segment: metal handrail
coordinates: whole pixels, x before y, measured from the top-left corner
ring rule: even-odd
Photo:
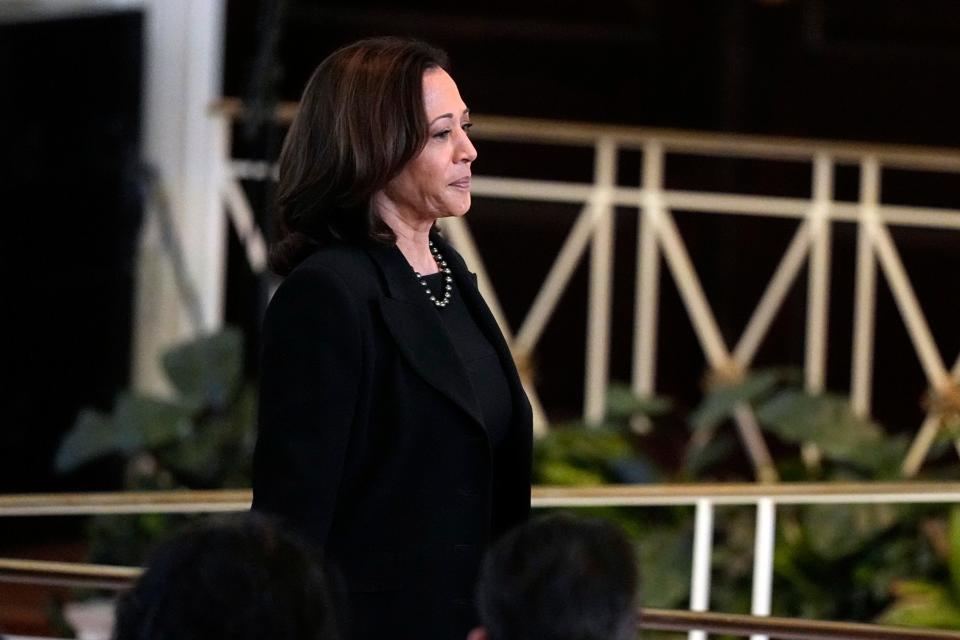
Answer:
[[[871,624],[808,620],[778,617],[762,617],[746,615],[705,612],[694,612],[643,608],[640,613],[639,625],[641,629],[683,632],[696,631],[719,634],[748,635],[762,634],[767,637],[785,640],[934,640],[960,639],[960,632],[918,629]]]
[[[643,608],[638,613],[638,625],[642,629],[683,632],[692,631],[733,634],[760,634],[786,640],[935,640],[960,639],[960,633],[869,624],[819,621],[777,617],[763,617],[735,614],[684,611]],[[72,587],[95,587],[120,591],[127,589],[143,573],[141,568],[90,564],[8,559],[0,558],[0,581],[40,583]]]
[[[610,506],[694,505],[704,500],[720,505],[752,505],[765,498],[779,504],[850,504],[915,502],[932,503],[960,503],[960,482],[888,482],[884,483],[788,483],[766,484],[742,483],[653,484],[609,485],[590,487],[572,487],[537,485],[533,487],[531,505],[535,508]],[[203,513],[245,511],[251,507],[252,491],[244,489],[224,490],[192,490],[0,495],[0,517],[157,513]]]
[[[768,484],[744,483],[652,484],[610,485],[588,487],[534,486],[532,503],[534,507],[636,506],[695,505],[705,500],[718,505],[756,505],[759,501],[768,499],[778,504],[850,504],[915,502],[932,503],[945,503],[960,502],[960,482],[873,482],[869,483],[782,483]]]
[[[876,156],[889,166],[918,169],[960,171],[960,149],[927,147],[914,145],[895,145],[864,142],[844,142],[822,139],[781,137],[757,135],[684,131],[673,129],[485,115],[474,115],[473,119],[483,124],[470,133],[476,137],[508,141],[539,142],[558,144],[592,145],[600,136],[614,136],[622,144],[642,147],[650,138],[655,138],[674,151],[683,151],[729,157],[756,156],[789,160],[807,160],[817,152],[826,152],[841,161],[857,162],[866,154]],[[233,120],[243,120],[249,116],[249,111],[239,98],[225,98],[211,105],[211,113]],[[281,102],[273,109],[273,120],[282,124],[289,124],[297,113],[298,102]]]
[[[24,559],[0,558],[0,582],[9,582],[77,588],[95,588],[111,590],[122,590],[128,588],[142,573],[142,568],[120,566]]]
[[[0,495],[0,516],[46,516],[156,513],[204,513],[242,511],[250,508],[253,493],[249,490],[201,490],[140,491],[40,494],[18,494]]]

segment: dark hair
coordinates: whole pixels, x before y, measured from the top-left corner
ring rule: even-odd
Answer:
[[[337,639],[336,621],[325,576],[310,548],[261,514],[246,514],[241,518],[227,521],[217,520],[189,529],[160,546],[152,556],[147,570],[132,589],[122,596],[117,606],[114,640],[323,640]]]
[[[508,533],[488,553],[483,564],[477,595],[480,618],[491,640],[634,640],[636,636],[638,572],[636,558],[632,544],[620,529],[608,522],[597,519],[580,519],[565,515],[553,515],[531,521]]]
[[[270,253],[270,268],[284,276],[316,247],[335,241],[395,243],[395,236],[371,205],[372,198],[420,152],[427,140],[429,124],[423,106],[423,75],[428,69],[449,67],[446,53],[421,41],[389,37],[364,39],[335,51],[316,68],[304,91],[297,114],[287,134],[280,155],[274,238]]]

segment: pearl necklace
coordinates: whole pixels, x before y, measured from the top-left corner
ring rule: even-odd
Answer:
[[[415,271],[414,274],[417,280],[421,285],[427,296],[434,305],[439,308],[445,307],[451,302],[452,282],[451,271],[448,267],[447,264],[432,241],[429,241],[429,246],[432,256],[437,264],[441,273],[444,274],[444,287],[442,299],[432,292],[421,274]]]

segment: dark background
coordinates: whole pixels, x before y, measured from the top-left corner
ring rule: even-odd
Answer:
[[[0,493],[71,488],[70,484],[97,485],[107,481],[104,469],[90,469],[82,478],[58,479],[51,472],[52,457],[61,436],[84,405],[109,406],[117,390],[128,384],[136,239],[142,211],[138,179],[143,21],[139,12],[95,12],[81,17],[22,22],[0,12],[0,209],[2,213],[2,254],[5,289],[3,300],[3,411],[0,429]]]
[[[462,95],[475,113],[706,130],[960,147],[956,116],[960,70],[960,3],[944,0],[767,0],[499,1],[457,6],[434,2],[264,2],[228,1],[224,94],[266,102],[296,99],[313,67],[334,48],[363,36],[389,34],[419,36],[449,50]],[[49,473],[53,450],[81,406],[108,408],[115,393],[128,383],[133,272],[132,254],[141,214],[139,151],[143,26],[138,12],[124,12],[34,23],[0,19],[0,197],[4,213],[3,254],[7,282],[5,347],[4,422],[0,436],[0,492],[109,488],[113,474],[100,468],[62,479]],[[676,218],[728,343],[736,341],[797,223],[677,212]],[[579,208],[476,199],[469,220],[513,329],[517,328]],[[948,366],[960,351],[957,233],[897,228],[892,232]],[[539,388],[554,420],[576,417],[582,405],[583,355],[569,346],[584,344],[587,270],[583,261],[535,354]],[[880,276],[877,303],[875,413],[894,430],[915,430],[923,416],[918,401],[926,386],[889,291]],[[686,156],[670,158],[668,187],[809,196],[810,168],[806,164],[706,159]],[[704,361],[668,272],[663,268],[658,387],[688,407],[697,401]],[[481,142],[477,174],[590,180],[590,150],[541,148]],[[849,384],[855,226],[835,224],[828,386],[843,392]],[[612,378],[628,380],[632,330],[635,211],[618,213]],[[883,201],[960,208],[960,185],[956,176],[886,171]],[[802,364],[806,283],[800,277],[758,358],[758,364]],[[263,297],[233,238],[226,320],[247,329],[252,355]],[[274,157],[283,131],[238,127],[238,147],[248,156]],[[859,174],[854,166],[836,172],[836,198],[855,199]],[[620,156],[622,184],[637,184],[641,156],[625,152]],[[269,198],[262,185],[249,185],[255,203]]]

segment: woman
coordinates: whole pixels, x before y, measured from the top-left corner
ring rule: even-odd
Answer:
[[[362,639],[394,635],[461,640],[476,621],[471,599],[482,554],[489,542],[529,515],[531,412],[505,341],[462,258],[433,229],[437,218],[463,216],[470,207],[470,174],[476,151],[469,138],[470,115],[447,69],[446,54],[419,41],[381,38],[361,41],[333,53],[313,72],[281,153],[277,237],[270,256],[275,270],[286,276],[270,304],[264,319],[259,429],[254,468],[254,508],[282,516],[323,547],[328,561],[342,572],[352,613],[352,637]]]

